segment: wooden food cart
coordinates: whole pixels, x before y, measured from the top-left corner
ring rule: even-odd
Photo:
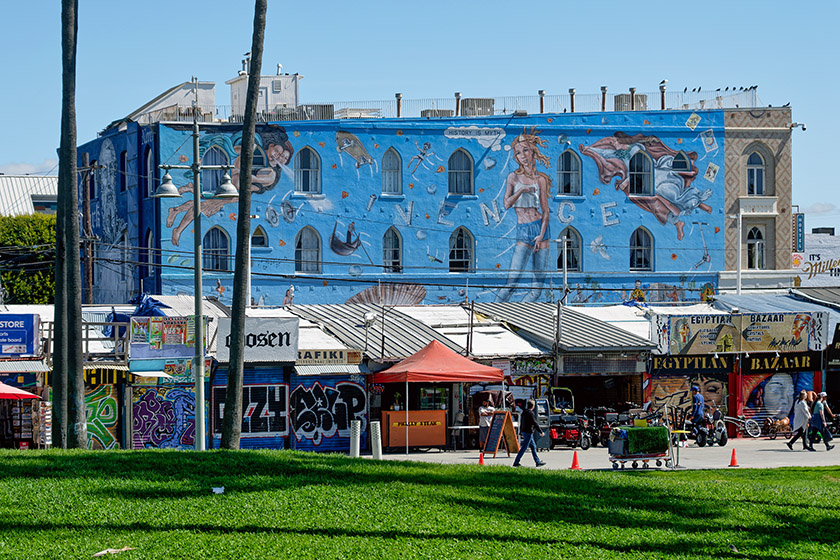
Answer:
[[[445,448],[447,441],[446,410],[412,410],[410,411],[382,411],[383,439],[383,446],[387,448],[406,447],[406,432],[408,433],[409,447],[436,447]],[[408,423],[406,431],[406,421]]]

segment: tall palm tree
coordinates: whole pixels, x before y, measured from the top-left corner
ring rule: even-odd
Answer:
[[[221,447],[227,449],[238,449],[240,444],[242,413],[242,398],[244,367],[245,311],[249,305],[250,263],[250,232],[251,182],[255,137],[256,111],[258,102],[267,4],[267,0],[256,0],[247,94],[243,127],[239,187],[239,206],[232,309],[230,357]]]
[[[59,153],[59,189],[58,196],[56,276],[55,345],[53,385],[54,389],[54,415],[53,444],[58,447],[87,448],[86,414],[84,396],[84,375],[81,339],[81,283],[78,209],[75,98],[78,0],[62,0],[62,101],[61,134]]]

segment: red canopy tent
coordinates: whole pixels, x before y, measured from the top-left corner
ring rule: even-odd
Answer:
[[[492,381],[503,382],[504,374],[501,369],[478,364],[448,348],[436,340],[432,340],[429,344],[411,356],[389,368],[373,375],[372,382],[381,383],[406,382],[406,400],[408,397],[408,382],[471,382]],[[406,432],[405,441],[407,455],[409,450],[408,437],[408,411],[406,406],[405,418]]]
[[[503,370],[496,368],[478,364],[448,348],[435,339],[426,346],[414,354],[391,367],[373,375],[373,383],[408,382],[460,382],[503,381]]]

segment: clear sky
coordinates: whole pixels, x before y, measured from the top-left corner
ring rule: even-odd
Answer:
[[[467,97],[532,96],[541,88],[549,94],[565,94],[571,86],[581,95],[598,93],[602,84],[615,94],[636,86],[639,92],[656,92],[661,79],[668,79],[669,91],[757,86],[761,103],[780,106],[790,102],[794,121],[807,123],[807,131],[793,131],[793,201],[807,214],[805,227],[840,226],[840,178],[832,172],[823,178],[821,163],[834,158],[827,147],[839,120],[834,95],[840,92],[838,73],[840,1],[820,1],[797,7],[787,2],[745,1],[670,2],[655,0],[641,3],[538,0],[523,2],[488,0],[397,2],[392,0],[284,2],[269,0],[262,74],[273,74],[280,62],[284,72],[303,74],[302,102],[391,100],[398,91],[407,99],[452,97],[457,90]],[[182,0],[127,2],[108,0],[80,0],[76,106],[79,144],[88,142],[110,122],[122,117],[169,88],[194,77],[217,83],[216,104],[229,104],[229,89],[223,81],[234,78],[251,43],[254,4],[250,1]],[[61,82],[60,1],[3,1],[3,31],[0,35],[2,133],[0,137],[0,173],[56,173],[60,126]]]

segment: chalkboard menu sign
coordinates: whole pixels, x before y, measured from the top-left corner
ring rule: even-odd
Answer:
[[[483,452],[488,453],[492,452],[495,458],[499,447],[503,443],[509,457],[512,451],[515,453],[519,451],[519,445],[513,424],[511,415],[509,411],[496,411],[493,416],[491,425],[488,431],[487,438],[483,444]]]

